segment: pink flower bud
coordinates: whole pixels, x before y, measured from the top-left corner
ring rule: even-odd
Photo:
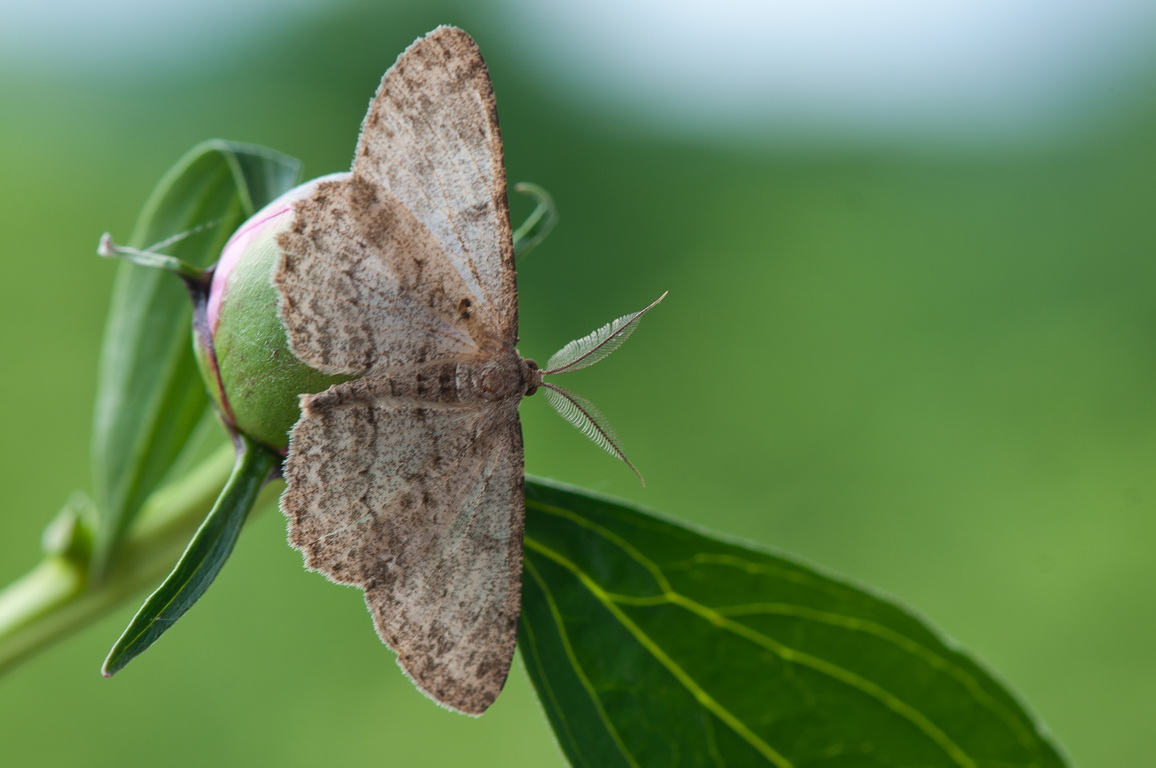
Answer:
[[[278,294],[271,281],[278,254],[275,237],[292,223],[292,204],[310,195],[318,182],[341,178],[347,174],[335,174],[310,181],[282,195],[245,222],[228,241],[216,266],[205,302],[198,307],[196,325],[198,359],[213,396],[229,427],[284,453],[290,430],[299,417],[298,395],[317,392],[348,378],[325,374],[308,367],[293,355],[277,310]]]

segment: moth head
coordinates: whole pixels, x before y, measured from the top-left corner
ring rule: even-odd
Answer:
[[[543,382],[542,379],[543,374],[535,360],[527,358],[523,360],[526,382],[526,389],[523,396],[531,396],[535,394]]]

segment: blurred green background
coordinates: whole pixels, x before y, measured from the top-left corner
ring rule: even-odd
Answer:
[[[98,351],[114,268],[94,254],[100,232],[126,238],[142,202],[162,173],[195,142],[214,136],[262,144],[304,159],[308,177],[347,168],[364,108],[382,72],[411,40],[440,23],[458,23],[478,39],[495,79],[511,181],[534,180],[555,194],[563,219],[554,234],[520,269],[523,353],[541,359],[569,340],[670,290],[623,353],[566,383],[601,406],[647,479],[646,488],[533,398],[522,406],[528,471],[633,499],[674,517],[792,554],[897,596],[982,659],[1024,697],[1080,765],[1142,765],[1156,750],[1151,701],[1156,687],[1155,519],[1156,401],[1156,64],[1124,48],[1097,54],[1135,59],[1091,84],[1073,70],[1069,106],[1042,116],[1021,108],[1012,131],[963,122],[954,133],[880,117],[859,136],[853,120],[765,129],[702,113],[682,131],[677,113],[651,121],[620,95],[599,105],[597,83],[583,94],[579,59],[540,63],[558,32],[516,4],[295,2],[256,20],[220,9],[209,24],[138,30],[126,10],[121,33],[96,28],[83,55],[63,56],[48,22],[18,26],[18,5],[0,5],[7,41],[24,34],[29,53],[0,56],[0,339],[4,358],[0,584],[35,565],[40,531],[74,488],[88,487],[87,441]],[[0,752],[11,766],[392,764],[542,766],[562,763],[521,668],[493,710],[477,721],[442,711],[415,692],[375,637],[358,593],[304,572],[275,509],[257,515],[215,588],[161,644],[112,681],[97,675],[104,655],[137,606],[128,604],[0,680]],[[194,51],[183,64],[159,55],[170,45]],[[667,89],[679,94],[683,69],[671,67]],[[590,18],[590,47],[596,30],[623,20]],[[652,41],[643,25],[624,36]],[[513,201],[517,221],[531,206]]]

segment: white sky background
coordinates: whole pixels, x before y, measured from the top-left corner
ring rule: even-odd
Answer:
[[[697,0],[494,0],[505,44],[518,53],[546,85],[564,89],[592,119],[628,123],[633,129],[699,137],[872,138],[958,143],[1016,140],[1050,135],[1076,118],[1119,103],[1139,76],[1156,70],[1156,3],[1152,0]],[[80,61],[85,68],[157,73],[193,64],[210,37],[217,47],[230,46],[316,12],[329,0],[0,0],[0,68],[74,69]]]
[[[658,129],[698,134],[741,133],[786,137],[867,136],[971,142],[1022,138],[1053,132],[1064,122],[1101,104],[1115,104],[1156,66],[1156,3],[1152,0],[652,0],[584,0],[580,3],[503,0],[502,5],[522,29],[521,41],[549,78],[564,82],[595,111],[608,100],[613,111],[626,110],[653,121]]]

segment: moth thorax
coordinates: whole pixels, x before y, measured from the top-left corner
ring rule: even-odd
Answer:
[[[522,397],[527,391],[529,384],[529,370],[522,360],[516,357],[487,360],[479,364],[460,366],[459,371],[466,374],[465,380],[460,380],[463,385],[463,399],[472,399],[470,395],[484,401],[496,401]]]

